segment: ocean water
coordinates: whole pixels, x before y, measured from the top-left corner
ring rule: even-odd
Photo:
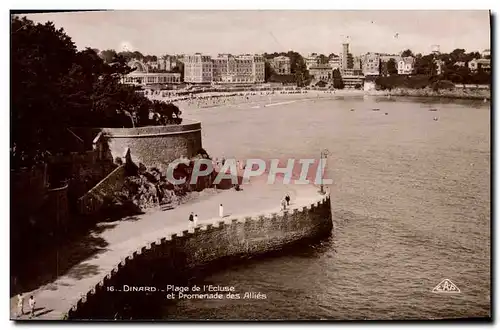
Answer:
[[[266,299],[165,301],[161,315],[167,319],[317,319],[346,320],[379,319],[426,319],[484,317],[490,315],[490,247],[490,104],[474,101],[444,101],[409,98],[333,97],[329,99],[306,100],[266,107],[253,104],[184,111],[184,117],[202,120],[204,148],[213,156],[248,158],[318,157],[321,149],[328,148],[328,176],[334,183],[330,186],[334,228],[328,240],[298,247],[280,254],[233,264],[196,278],[192,284],[233,285],[238,292],[259,292],[266,295]],[[451,280],[462,292],[454,294],[435,293],[431,290],[445,279]]]

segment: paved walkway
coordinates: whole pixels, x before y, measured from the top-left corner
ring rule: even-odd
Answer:
[[[242,185],[243,191],[228,190],[222,191],[204,191],[201,198],[197,201],[189,202],[169,211],[156,211],[147,213],[132,221],[124,220],[98,224],[101,228],[96,228],[94,235],[105,240],[107,244],[105,249],[76,265],[63,275],[58,277],[55,281],[25,294],[25,315],[19,319],[28,319],[28,299],[30,295],[34,295],[37,303],[37,309],[34,319],[61,319],[68,310],[84,295],[89,291],[125,257],[149,243],[174,233],[179,233],[188,228],[188,217],[190,212],[197,214],[201,225],[218,221],[219,204],[223,203],[226,219],[280,212],[280,201],[287,191],[291,197],[291,208],[306,206],[316,201],[319,197],[318,188],[311,185],[285,185],[281,184],[267,185],[257,182],[250,185]],[[13,297],[10,302],[12,319],[16,318],[17,297]]]

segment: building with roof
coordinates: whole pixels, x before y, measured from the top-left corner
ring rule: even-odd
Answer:
[[[194,55],[188,55],[184,56],[184,81],[190,83],[211,83],[213,79],[213,65],[212,60],[210,56],[199,53],[195,53]]]
[[[280,75],[289,75],[291,72],[291,62],[289,57],[285,56],[277,56],[270,61],[271,66],[275,72],[276,73]]]
[[[397,63],[398,74],[401,75],[408,75],[413,73],[415,65],[415,58],[411,56],[407,56],[409,57],[402,57]]]
[[[489,58],[487,59],[491,58],[491,54],[490,49],[486,49],[481,53],[481,57],[484,58]]]
[[[304,58],[307,70],[310,70],[311,67],[319,64],[319,57],[317,53],[311,53],[308,57]]]
[[[349,69],[353,69],[354,65],[354,60],[352,55],[349,51],[349,43],[343,43],[342,45],[343,49],[341,55],[341,72],[342,72]]]
[[[362,56],[362,71],[365,76],[376,76],[380,75],[381,65],[381,59],[379,54],[375,53],[368,53]]]
[[[334,55],[333,57],[329,59],[328,63],[333,70],[342,68],[341,67],[341,57],[339,56]]]
[[[491,60],[482,58],[483,59],[474,59],[468,62],[468,66],[471,72],[477,72],[480,68],[485,72],[490,73],[491,71]]]
[[[172,56],[167,56],[169,55],[165,56],[162,56],[162,57],[158,59],[158,66],[160,70],[170,71],[171,70],[177,66],[177,62],[175,58]]]
[[[437,75],[441,75],[443,72],[445,66],[445,62],[444,61],[439,59],[435,59],[434,61],[436,69],[436,73]]]
[[[440,53],[440,45],[435,44],[431,46],[431,53],[435,55],[439,55]]]
[[[357,56],[353,57],[353,65],[352,69],[357,70],[362,70],[362,60],[361,56]]]
[[[156,85],[181,84],[181,77],[180,73],[156,72],[149,72],[150,68],[147,64],[139,60],[133,60],[128,63],[129,67],[136,69],[123,77],[121,81],[123,84],[142,85],[140,86]]]
[[[393,59],[396,65],[396,69],[397,69],[399,61],[401,60],[401,56],[397,55],[382,54],[381,56],[380,54],[380,60],[381,70],[380,68],[381,75],[386,76],[388,75],[388,62],[392,59]]]
[[[236,56],[229,54],[219,54],[217,57],[212,59],[212,82],[217,83],[242,84],[247,83],[251,84],[264,82],[265,74],[265,69],[264,58],[259,55],[240,55]]]
[[[324,64],[317,64],[319,65],[311,66],[309,70],[309,74],[313,77],[313,79],[317,81],[321,81],[330,82],[333,78],[333,70],[330,65]]]
[[[362,88],[364,85],[365,78],[363,75],[359,74],[349,74],[351,73],[342,75],[342,79],[345,88]]]

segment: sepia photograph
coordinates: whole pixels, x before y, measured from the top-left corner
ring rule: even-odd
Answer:
[[[492,322],[492,54],[492,27],[495,14],[487,10],[17,10],[10,9],[9,168],[9,244],[10,320],[15,324],[39,321],[186,321],[459,321]]]

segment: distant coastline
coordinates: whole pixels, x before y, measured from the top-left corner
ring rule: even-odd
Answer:
[[[402,88],[396,88],[391,90],[375,90],[367,91],[365,95],[376,96],[397,96],[420,97],[448,98],[457,99],[486,100],[491,101],[491,89],[479,89],[457,88],[448,90],[446,89],[435,91],[431,89],[426,88],[422,89]]]
[[[478,88],[465,88],[457,87],[453,89],[442,89],[435,91],[430,88],[403,88],[399,87],[388,90],[369,90],[347,89],[326,90],[291,88],[276,89],[263,91],[257,88],[236,92],[225,92],[209,91],[195,94],[191,96],[175,97],[164,97],[158,96],[149,98],[169,102],[173,102],[183,107],[196,108],[211,108],[215,107],[257,102],[267,98],[270,102],[282,100],[293,100],[325,98],[332,98],[346,96],[390,96],[444,98],[455,99],[486,100],[491,101],[491,90]]]

